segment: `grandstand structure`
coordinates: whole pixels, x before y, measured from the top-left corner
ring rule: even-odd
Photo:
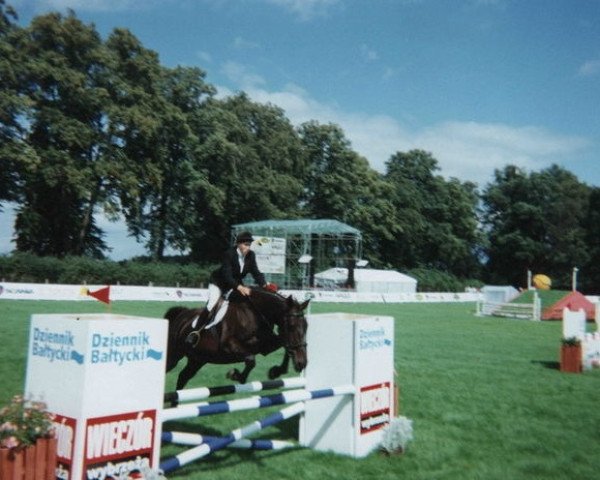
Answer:
[[[276,283],[283,288],[297,288],[301,289],[313,286],[315,273],[334,267],[349,267],[353,268],[356,261],[362,258],[363,239],[361,231],[349,225],[333,219],[300,219],[298,220],[268,220],[244,223],[233,225],[231,233],[233,240],[238,233],[247,230],[251,231],[256,241],[263,237],[268,240],[275,239],[285,245],[284,267],[280,273],[264,272],[268,281]]]

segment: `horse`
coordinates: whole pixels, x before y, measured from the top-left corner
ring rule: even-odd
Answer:
[[[227,378],[240,383],[245,383],[249,374],[256,364],[255,357],[258,354],[266,355],[283,347],[285,351],[281,365],[272,367],[268,372],[269,378],[273,379],[287,373],[290,357],[296,372],[302,371],[307,365],[306,340],[307,323],[304,312],[310,300],[300,303],[293,298],[259,288],[251,287],[251,294],[240,302],[230,302],[226,313],[221,322],[207,330],[202,330],[199,340],[193,345],[189,343],[188,336],[194,329],[195,323],[203,313],[203,308],[192,309],[180,306],[171,307],[164,316],[169,321],[166,372],[172,370],[185,355],[188,364],[180,371],[175,389],[183,389],[190,379],[207,363],[218,364],[226,364],[244,362],[245,368],[241,373],[236,367],[227,373]]]

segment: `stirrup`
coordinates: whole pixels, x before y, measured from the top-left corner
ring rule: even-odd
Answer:
[[[185,340],[185,343],[194,347],[197,345],[200,339],[200,331],[195,330],[189,333]]]

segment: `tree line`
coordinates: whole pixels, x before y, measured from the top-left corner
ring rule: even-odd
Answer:
[[[365,256],[374,267],[436,270],[464,278],[479,278],[491,283],[524,286],[527,270],[550,275],[557,285],[569,286],[572,267],[579,267],[582,289],[593,290],[600,277],[598,224],[599,189],[585,184],[567,170],[555,165],[538,172],[528,172],[512,164],[496,171],[493,180],[480,190],[476,184],[442,176],[437,160],[429,152],[418,150],[391,153],[381,174],[370,167],[368,160],[356,152],[340,126],[310,121],[295,127],[277,105],[255,103],[243,92],[219,99],[215,87],[206,81],[206,72],[196,67],[164,67],[156,52],[146,48],[128,29],[116,28],[103,40],[92,24],[85,24],[74,14],[49,13],[36,17],[26,26],[20,26],[14,9],[0,0],[0,202],[16,203],[15,251],[60,258],[69,255],[103,258],[109,251],[96,219],[101,212],[110,219],[124,218],[130,233],[145,242],[149,257],[161,261],[167,248],[188,252],[191,262],[215,262],[228,242],[232,224],[265,219],[332,218],[349,224],[363,231]]]

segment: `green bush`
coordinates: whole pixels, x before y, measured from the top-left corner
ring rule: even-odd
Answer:
[[[56,283],[58,282],[64,268],[64,263],[58,259],[53,257],[41,257],[25,254],[14,254],[10,256],[0,256],[0,278],[6,281],[23,282],[45,282]]]
[[[411,276],[417,279],[418,282],[417,287],[419,292],[464,292],[467,287],[480,288],[483,286],[483,282],[473,279],[462,279],[457,277],[450,273],[437,270],[421,268],[417,268],[406,272]]]
[[[63,259],[59,259],[52,257],[42,257],[21,253],[8,256],[0,256],[0,279],[9,282],[53,283],[72,284],[148,285],[190,287],[194,288],[206,286],[210,273],[215,266],[186,263],[184,259],[177,261],[153,262],[143,258],[119,262],[104,260],[99,260],[86,257],[67,257]]]
[[[162,262],[156,262],[144,257],[118,262],[107,260],[100,260],[87,257],[67,257],[63,259],[52,257],[43,257],[20,253],[7,256],[0,256],[0,280],[14,282],[78,284],[145,285],[190,287],[192,288],[207,287],[209,276],[215,265],[201,265],[189,262],[183,257],[168,259]],[[418,292],[464,292],[466,287],[480,288],[484,284],[478,280],[462,279],[443,271],[421,268],[408,271],[407,273],[418,280]]]

